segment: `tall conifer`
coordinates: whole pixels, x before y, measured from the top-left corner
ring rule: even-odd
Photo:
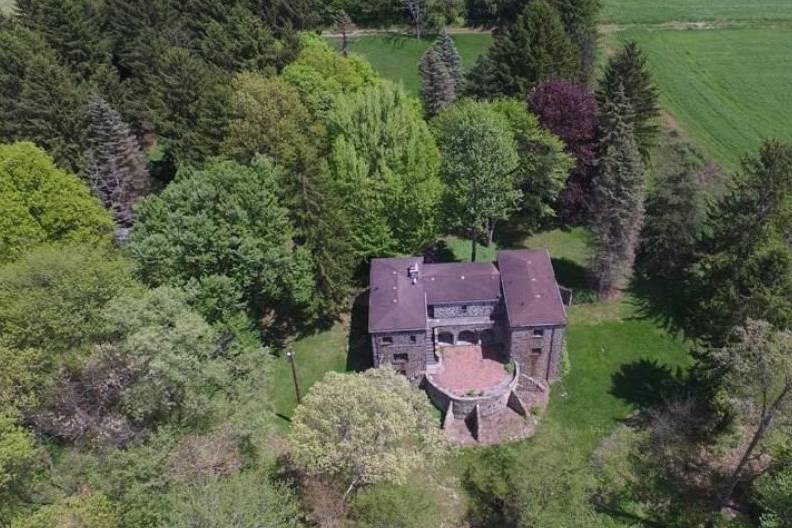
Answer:
[[[434,42],[433,47],[438,53],[446,66],[454,81],[455,88],[459,93],[464,82],[464,69],[462,59],[450,34],[444,28]]]
[[[595,239],[595,254],[592,268],[600,293],[604,296],[610,296],[625,285],[626,280],[630,275],[643,218],[644,186],[645,171],[631,126],[631,108],[622,89],[617,89],[612,98],[605,101],[601,109],[601,124],[598,148],[598,169],[595,177],[592,204],[592,220]]]
[[[656,119],[659,115],[659,95],[647,66],[645,56],[635,42],[629,42],[622,51],[610,59],[596,93],[597,100],[601,108],[607,99],[612,99],[616,91],[621,88],[631,108],[630,124],[632,125],[639,149],[644,160],[648,159],[651,147],[659,130],[659,126]]]
[[[428,116],[433,116],[446,106],[454,101],[456,97],[455,84],[451,73],[440,55],[435,48],[431,47],[424,54],[421,60],[419,71],[422,83],[421,92],[425,111]]]
[[[144,156],[137,140],[119,114],[103,99],[97,95],[92,95],[88,105],[88,128],[87,137],[88,149],[86,153],[87,166],[86,172],[94,192],[111,212],[118,226],[117,238],[123,239],[134,221],[133,206],[137,200],[147,194],[150,188],[150,180]]]

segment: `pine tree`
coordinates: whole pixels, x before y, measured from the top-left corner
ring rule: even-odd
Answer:
[[[578,49],[580,65],[578,80],[581,84],[588,84],[594,71],[597,48],[597,23],[600,7],[600,0],[551,0],[558,11],[565,27],[567,33]]]
[[[419,71],[422,83],[421,94],[427,116],[434,116],[443,108],[454,101],[456,97],[455,84],[451,73],[440,55],[435,48],[431,47],[424,54],[421,60]]]
[[[487,66],[490,70],[486,75],[494,75],[496,82],[491,84],[498,85],[502,95],[525,96],[532,88],[545,79],[551,77],[572,80],[578,76],[578,61],[577,50],[567,34],[558,12],[545,0],[536,0],[525,7],[512,23],[503,30],[496,33],[495,41],[488,54],[492,64],[481,61],[477,67]],[[473,84],[484,75],[474,71],[469,80]],[[491,90],[473,86],[469,89],[473,93],[485,93]]]
[[[592,268],[600,293],[607,297],[623,287],[631,271],[643,218],[644,184],[645,171],[633,133],[631,122],[631,108],[622,89],[614,92],[614,97],[605,101],[602,107],[600,137],[598,147],[598,171],[595,178],[592,205],[592,220],[595,239],[595,254]]]
[[[456,92],[460,93],[464,84],[464,69],[461,57],[451,36],[444,28],[438,36],[433,44],[433,48],[437,51],[452,77],[455,85]]]
[[[651,148],[659,129],[656,119],[659,115],[659,95],[646,64],[646,58],[635,42],[629,42],[621,52],[610,59],[596,93],[597,99],[601,107],[608,99],[613,99],[615,92],[621,88],[632,109],[630,120],[638,146],[644,161],[648,160]]]
[[[97,95],[92,95],[88,105],[88,128],[87,137],[88,149],[86,153],[87,166],[86,170],[88,179],[95,194],[112,213],[119,228],[116,235],[118,239],[124,239],[134,220],[133,207],[136,201],[147,194],[150,188],[150,181],[145,159],[137,140],[119,114],[103,99]]]

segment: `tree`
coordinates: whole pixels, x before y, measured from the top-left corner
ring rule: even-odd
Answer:
[[[655,175],[654,185],[648,194],[646,205],[646,217],[640,236],[640,243],[636,257],[636,267],[644,276],[671,279],[684,279],[694,259],[696,248],[702,232],[706,218],[705,198],[700,184],[697,178],[702,168],[689,160],[685,165],[666,175]]]
[[[31,434],[17,423],[16,419],[0,408],[0,498],[6,498],[7,494],[24,474],[29,467],[35,454],[35,446]],[[0,505],[0,521],[3,521],[4,507]]]
[[[374,86],[336,99],[333,112],[327,117],[331,149],[329,156],[331,174],[339,196],[355,196],[357,200],[345,202],[344,207],[349,219],[355,219],[352,236],[358,257],[417,251],[435,238],[438,231],[438,206],[443,186],[438,176],[439,152],[428,125],[422,118],[418,100],[406,94],[402,87],[386,82]]]
[[[121,526],[120,520],[111,502],[103,494],[84,494],[67,497],[51,505],[44,506],[30,515],[15,519],[11,524],[11,528],[58,528],[62,526],[78,526],[82,528],[116,528]]]
[[[445,214],[450,227],[469,229],[472,243],[472,253],[471,260],[476,261],[476,238],[484,233],[491,242],[497,220],[505,220],[512,213],[518,209],[522,193],[519,189],[516,174],[520,166],[516,142],[509,121],[487,104],[466,100],[446,109],[432,122],[443,156],[441,173],[446,183]]]
[[[597,41],[597,27],[601,5],[600,0],[552,0],[552,4],[556,7],[564,24],[567,34],[577,47],[580,63],[578,81],[584,85],[589,84],[596,65]]]
[[[15,262],[0,267],[0,332],[3,344],[17,350],[36,349],[47,356],[42,359],[47,363],[52,362],[57,366],[66,359],[67,354],[76,350],[86,351],[103,331],[102,313],[110,299],[126,289],[136,287],[131,275],[131,264],[108,248],[86,245],[46,246],[31,250]]]
[[[108,239],[112,228],[112,221],[96,199],[91,196],[87,187],[74,176],[58,168],[48,155],[31,143],[0,144],[0,226],[3,236],[0,240],[0,263],[7,262],[19,257],[27,248],[42,242],[51,241],[100,242]]]
[[[757,156],[744,158],[741,173],[735,176],[726,193],[710,210],[704,235],[697,247],[697,255],[688,281],[696,303],[690,317],[689,331],[716,346],[721,344],[732,327],[741,325],[749,318],[766,320],[780,328],[788,328],[792,323],[792,251],[789,244],[792,222],[792,209],[789,204],[792,193],[792,145],[775,141],[767,141],[761,148]]]
[[[519,100],[502,98],[487,103],[492,109],[505,117],[515,138],[520,163],[514,174],[516,183],[522,194],[519,211],[519,219],[523,228],[534,230],[539,228],[544,221],[555,216],[553,207],[574,163],[573,158],[564,152],[564,143],[552,134],[542,129],[537,118],[529,112],[525,104]]]
[[[596,102],[593,95],[587,87],[575,85],[559,79],[549,79],[538,86],[529,94],[528,103],[531,111],[537,115],[543,127],[549,130],[563,140],[567,152],[575,156],[577,163],[560,194],[557,206],[562,219],[569,222],[582,223],[587,217],[591,198],[593,169],[596,144],[596,134],[598,123]]]
[[[724,372],[725,390],[734,398],[744,424],[752,430],[751,440],[744,450],[721,495],[723,505],[730,500],[749,463],[775,428],[786,427],[787,431],[792,422],[792,332],[775,330],[768,322],[749,319],[744,326],[736,328],[729,343],[723,349],[714,352],[714,363],[720,371]]]
[[[419,65],[419,71],[421,79],[421,94],[426,114],[430,117],[435,115],[446,106],[452,103],[456,97],[453,78],[442,58],[434,48],[430,47],[423,55]]]
[[[292,309],[308,309],[312,303],[314,281],[309,257],[304,248],[296,247],[293,242],[294,228],[278,198],[278,171],[269,161],[260,159],[250,166],[243,166],[230,161],[213,161],[198,169],[186,168],[180,171],[176,179],[159,195],[143,199],[137,208],[138,220],[129,237],[128,247],[144,280],[153,285],[167,284],[181,286],[192,280],[201,283],[213,276],[225,276],[233,280],[238,296],[257,314],[263,314],[270,310],[279,315],[285,315]]]
[[[454,82],[456,92],[460,94],[464,86],[464,69],[462,59],[450,34],[444,28],[437,37],[432,46],[438,53],[443,62],[446,66]]]
[[[116,233],[116,239],[123,240],[134,221],[133,205],[150,191],[150,180],[144,156],[137,140],[119,114],[101,97],[94,94],[88,104],[88,126],[87,139],[88,149],[86,153],[87,165],[86,173],[95,194],[112,214],[119,228]]]
[[[45,358],[41,351],[32,348],[16,349],[0,345],[0,398],[0,413],[19,415],[36,408],[40,401],[43,389],[49,381]]]
[[[422,479],[413,478],[408,483],[399,485],[387,482],[378,484],[362,489],[355,495],[352,507],[352,516],[355,520],[355,526],[361,528],[377,528],[384,525],[393,528],[422,528],[442,525],[444,520],[440,505],[447,499],[436,487]]]
[[[629,123],[632,125],[638,146],[644,161],[648,160],[654,141],[659,130],[657,120],[660,111],[659,102],[659,96],[646,63],[646,59],[643,53],[635,42],[628,42],[622,51],[610,58],[597,88],[596,97],[601,109],[608,100],[612,100],[617,91],[622,90],[631,108]]]
[[[294,413],[290,438],[293,459],[296,465],[308,473],[337,477],[348,487],[347,494],[358,487],[383,481],[402,482],[409,473],[438,455],[442,441],[441,432],[435,423],[430,404],[424,393],[411,386],[405,378],[388,369],[371,369],[361,374],[341,374],[330,372],[319,382],[314,385]]]
[[[167,525],[176,528],[193,528],[197,526],[205,528],[222,528],[230,526],[241,528],[298,528],[302,526],[299,502],[293,492],[284,484],[270,481],[266,475],[254,470],[249,470],[226,477],[213,479],[204,484],[183,489],[172,494],[167,519]]]
[[[63,167],[77,173],[82,167],[82,153],[81,142],[85,128],[84,117],[85,94],[71,72],[58,62],[56,55],[40,35],[18,24],[0,25],[0,141],[10,142],[25,140],[34,142],[44,149]]]
[[[524,97],[534,87],[544,80],[551,77],[572,80],[578,76],[578,59],[576,49],[567,35],[558,13],[546,0],[535,0],[518,14],[513,22],[495,35],[495,41],[488,53],[488,62],[479,62],[469,78],[470,93],[490,97],[497,95]],[[493,77],[493,81],[489,81],[485,87],[481,85],[482,79]],[[476,70],[483,68],[483,72]]]
[[[792,518],[792,467],[787,466],[767,473],[759,478],[754,486],[758,496],[757,501],[762,508],[761,523],[762,528],[779,528],[784,526],[784,522]]]
[[[595,177],[592,204],[592,217],[595,246],[594,262],[592,266],[598,289],[603,296],[611,296],[623,287],[631,271],[643,217],[644,185],[645,173],[630,121],[631,106],[620,89],[602,106],[597,173]]]

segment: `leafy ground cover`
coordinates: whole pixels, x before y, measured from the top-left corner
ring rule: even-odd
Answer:
[[[401,34],[388,34],[364,36],[351,38],[350,50],[364,56],[383,77],[397,81],[402,81],[407,90],[415,94],[419,92],[418,63],[423,53],[433,43],[434,37],[424,38],[420,40]],[[454,34],[454,39],[466,68],[472,67],[478,57],[488,49],[492,41],[491,34],[482,32]]]
[[[700,31],[658,31],[632,30],[619,34],[619,40],[636,40],[648,55],[648,62],[660,91],[662,106],[672,115],[671,119],[707,153],[726,168],[734,169],[743,155],[756,150],[764,138],[792,138],[792,107],[788,104],[788,88],[792,82],[792,44],[788,29],[765,28],[761,29],[723,29]]]
[[[785,0],[611,0],[604,0],[601,19],[604,23],[635,24],[654,24],[675,21],[693,21],[746,20],[792,20],[792,3]]]

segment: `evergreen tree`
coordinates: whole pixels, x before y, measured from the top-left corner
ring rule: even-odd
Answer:
[[[421,95],[427,116],[432,116],[436,114],[443,108],[454,101],[456,96],[454,81],[448,68],[440,55],[434,47],[430,47],[424,54],[421,60],[419,70],[422,84],[421,89]]]
[[[86,154],[87,166],[86,172],[94,192],[113,216],[119,228],[115,236],[122,241],[134,221],[133,206],[137,200],[146,195],[150,188],[150,180],[144,155],[137,140],[119,114],[101,97],[94,94],[88,102],[88,129],[87,138],[88,150]]]
[[[631,270],[643,218],[644,180],[644,168],[633,133],[630,117],[631,107],[622,90],[614,92],[614,97],[605,101],[601,108],[601,127],[598,148],[598,166],[594,184],[592,210],[592,220],[595,239],[595,254],[592,268],[600,293],[604,296],[612,295],[624,286]]]
[[[464,84],[464,69],[461,57],[451,36],[444,28],[438,36],[432,46],[438,53],[441,59],[446,66],[454,82],[456,92],[460,93]]]
[[[497,94],[484,87],[475,85],[478,78],[494,75],[499,92],[504,95],[524,96],[537,84],[549,77],[571,80],[578,76],[578,53],[565,30],[558,11],[545,0],[536,0],[524,8],[509,26],[496,33],[495,41],[488,54],[492,64],[480,63],[476,66],[491,68],[486,74],[474,72],[469,80],[472,85],[470,89],[471,93],[492,96]]]
[[[597,24],[600,7],[600,0],[552,0],[552,4],[556,7],[564,24],[567,33],[578,49],[579,61],[579,73],[577,80],[582,84],[588,84],[593,74],[596,61],[597,43]]]
[[[780,328],[789,328],[792,324],[792,194],[792,144],[775,141],[767,141],[756,156],[747,158],[727,193],[711,208],[704,236],[697,249],[698,255],[689,280],[689,284],[698,302],[692,314],[690,332],[717,346],[722,343],[731,328],[742,324],[749,318],[765,320]]]
[[[649,158],[652,145],[659,130],[657,119],[659,115],[659,94],[654,84],[646,63],[646,58],[635,42],[629,42],[622,51],[610,59],[596,93],[597,99],[601,107],[608,100],[613,98],[616,91],[623,90],[624,94],[632,109],[630,120],[642,156],[645,162]]]

